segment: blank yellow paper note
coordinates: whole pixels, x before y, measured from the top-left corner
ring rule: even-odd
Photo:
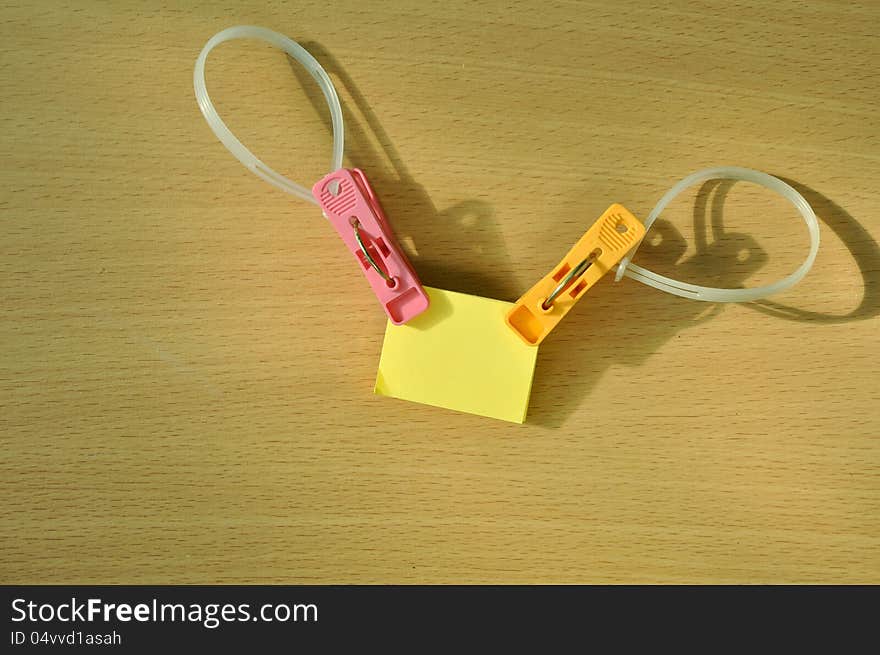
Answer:
[[[512,303],[427,287],[431,305],[427,311],[404,325],[396,326],[388,321],[375,388],[378,394],[519,423],[525,421],[538,348],[526,345],[505,324],[504,316],[513,307]]]

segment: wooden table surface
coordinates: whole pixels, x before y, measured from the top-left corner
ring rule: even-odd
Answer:
[[[877,2],[600,2],[233,2],[187,3],[95,2],[8,3],[0,12],[2,174],[0,236],[0,449],[0,579],[7,583],[880,582],[880,457],[877,362],[880,303],[880,82]],[[512,301],[547,272],[611,202],[621,202],[642,219],[674,181],[714,164],[748,166],[785,178],[802,191],[819,215],[822,243],[814,268],[800,285],[763,303],[717,306],[672,297],[628,280],[603,279],[541,346],[527,424],[520,426],[372,395],[385,318],[350,257],[315,207],[276,190],[245,170],[213,136],[194,103],[191,68],[210,35],[233,24],[258,24],[304,43],[330,71],[346,107],[347,163],[366,170],[425,284]],[[807,232],[792,206],[756,186],[724,183],[694,190],[673,203],[635,261],[692,282],[729,286],[763,284],[793,270],[807,253]],[[221,45],[208,59],[208,86],[227,124],[266,162],[308,186],[328,170],[331,140],[322,97],[285,55],[255,41]]]

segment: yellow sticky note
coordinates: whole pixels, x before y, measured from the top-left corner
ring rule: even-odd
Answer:
[[[538,347],[526,345],[505,323],[505,315],[513,307],[512,303],[433,288],[425,287],[430,299],[429,309],[406,324],[398,326],[388,322],[374,391],[378,394],[518,423],[525,422]]]

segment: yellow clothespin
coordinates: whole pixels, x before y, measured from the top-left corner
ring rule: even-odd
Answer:
[[[644,225],[620,204],[612,204],[581,238],[553,270],[519,298],[505,319],[509,327],[527,344],[537,347],[589,288],[622,259],[641,239],[645,233]]]

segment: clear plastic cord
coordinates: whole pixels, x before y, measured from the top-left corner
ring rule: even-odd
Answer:
[[[619,281],[623,275],[665,292],[691,299],[712,302],[743,302],[756,300],[782,291],[799,282],[812,267],[818,251],[820,240],[818,222],[813,210],[801,194],[780,179],[756,170],[736,167],[719,167],[699,171],[683,179],[669,190],[660,200],[645,220],[646,233],[668,204],[686,188],[714,179],[725,179],[740,180],[755,183],[779,194],[791,202],[800,213],[808,228],[810,239],[809,253],[803,263],[790,275],[772,284],[748,289],[727,289],[701,286],[675,280],[630,263],[639,246],[638,245],[623,258],[618,266],[615,280]]]
[[[699,171],[681,180],[663,196],[645,220],[646,233],[668,204],[686,188],[714,179],[728,179],[752,182],[780,194],[794,205],[804,219],[810,235],[810,250],[804,262],[790,275],[772,284],[750,289],[727,289],[700,286],[672,279],[631,263],[638,245],[621,260],[616,273],[617,282],[625,276],[671,294],[702,301],[717,302],[745,302],[763,298],[787,289],[803,279],[812,266],[818,251],[820,238],[817,218],[807,201],[792,187],[776,177],[751,169],[735,167],[719,167]],[[344,129],[341,105],[333,84],[326,72],[310,53],[290,38],[265,28],[253,26],[235,26],[219,32],[208,41],[199,55],[194,70],[194,88],[199,107],[212,130],[229,151],[251,171],[277,188],[318,205],[310,190],[281,175],[266,165],[238,140],[219,116],[208,95],[205,79],[205,64],[209,53],[219,44],[233,39],[250,38],[264,41],[284,51],[303,65],[320,86],[330,109],[333,132],[333,150],[331,162],[331,172],[342,168],[344,144]]]
[[[213,132],[229,151],[251,171],[277,188],[313,203],[318,204],[309,189],[290,180],[266,165],[238,140],[219,116],[208,95],[205,79],[205,65],[208,54],[219,44],[233,39],[248,38],[262,40],[284,51],[303,65],[320,86],[330,109],[333,132],[333,150],[331,162],[331,172],[342,168],[344,144],[344,129],[342,111],[338,96],[330,78],[314,57],[300,45],[288,37],[265,28],[253,26],[237,26],[223,30],[212,37],[203,48],[196,62],[193,76],[194,88],[199,107]]]

